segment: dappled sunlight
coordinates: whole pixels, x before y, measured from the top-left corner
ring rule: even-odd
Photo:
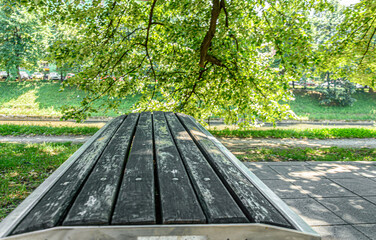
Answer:
[[[17,99],[13,99],[3,104],[0,109],[0,114],[9,115],[17,115],[38,116],[60,116],[61,114],[59,111],[55,110],[53,106],[46,108],[41,109],[38,101],[37,100],[37,94],[38,88],[28,91],[21,95]]]
[[[324,173],[315,171],[307,170],[303,171],[298,171],[289,173],[288,175],[295,178],[300,178],[309,179],[314,181],[316,180],[320,180],[320,177],[324,176]]]
[[[26,143],[25,148],[31,148],[29,149],[37,148],[39,153],[44,153],[49,156],[54,156],[59,154],[67,150],[67,146],[61,145],[53,145],[45,143],[40,143],[42,144],[27,144]]]
[[[9,175],[11,177],[15,177],[19,175],[19,173],[17,172],[10,172]]]

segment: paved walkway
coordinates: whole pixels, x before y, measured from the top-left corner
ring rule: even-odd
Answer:
[[[227,148],[237,150],[241,150],[252,148],[261,147],[280,148],[303,147],[308,147],[327,148],[337,146],[335,147],[348,148],[376,148],[376,138],[366,138],[336,139],[287,139],[259,138],[218,138]]]
[[[280,148],[299,147],[313,147],[326,148],[335,146],[343,148],[376,148],[376,139],[356,139],[358,138],[350,139],[288,139],[256,138],[255,139],[249,138],[218,138],[227,148],[234,152],[247,150],[247,149],[259,147],[276,147]],[[89,136],[0,136],[0,142],[29,143],[56,142],[73,142],[82,143],[91,137]]]
[[[68,142],[83,143],[87,141],[91,136],[0,136],[0,142],[21,143],[34,143],[53,142]]]
[[[267,162],[261,163],[245,163],[253,172],[281,198],[315,230],[321,235],[323,240],[376,240],[376,162]]]

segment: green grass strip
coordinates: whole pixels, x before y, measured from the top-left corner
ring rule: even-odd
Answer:
[[[250,149],[244,154],[237,155],[238,158],[243,161],[257,162],[274,161],[272,162],[289,161],[376,161],[376,149],[371,149],[363,148],[359,149],[355,148],[344,148],[332,147],[330,148],[290,148],[286,149],[272,148],[264,148]]]
[[[73,144],[69,143],[54,143],[30,144],[0,143],[0,222],[8,214],[40,184],[79,148],[82,144]]]
[[[220,130],[209,130],[212,134],[218,137],[229,137],[252,138],[300,138],[317,139],[340,138],[376,138],[376,128],[313,128],[311,129],[280,129],[258,130],[232,130],[228,129]],[[55,127],[47,126],[25,125],[20,125],[4,124],[0,126],[0,136],[5,136],[10,135],[14,136],[27,135],[49,135],[53,136],[66,135],[92,135],[100,129],[97,127],[89,127],[85,126],[81,127]]]
[[[85,127],[87,126],[79,127],[63,127],[65,126],[59,127],[42,126],[30,125],[20,125],[4,124],[0,126],[0,135],[2,136],[13,135],[11,136],[28,135],[92,135],[100,129],[97,127]]]
[[[212,134],[218,137],[229,137],[252,138],[300,138],[317,139],[340,138],[376,138],[376,129],[372,128],[313,128],[311,129],[281,129],[259,130],[232,130],[228,129],[220,130],[209,130]]]

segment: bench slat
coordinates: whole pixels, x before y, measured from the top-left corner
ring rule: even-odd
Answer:
[[[208,219],[208,223],[247,223],[249,221],[238,206],[207,161],[188,133],[186,131],[174,113],[166,113],[166,117],[177,146],[184,161],[193,184],[204,211]]]
[[[180,157],[170,133],[164,114],[161,112],[154,112],[153,117],[155,145],[157,165],[158,178],[161,202],[162,216],[162,221],[164,224],[175,223],[205,223],[206,219],[199,204],[182,161]]]
[[[154,184],[153,152],[152,123],[151,113],[141,113],[131,150],[126,166],[125,172],[112,219],[112,224],[156,224],[155,207]]]
[[[61,220],[71,202],[92,168],[115,132],[126,116],[122,116],[115,119],[110,124],[84,152],[69,169],[42,198],[26,216],[20,223],[12,233],[13,234],[17,234],[37,230],[49,228],[56,226]]]
[[[208,136],[198,129],[197,125],[187,116],[182,114],[177,114],[193,138],[198,144],[201,150],[209,161],[233,196],[250,220],[259,223],[265,223],[292,228],[291,224],[284,218],[258,190],[233,164],[215,145],[208,137]]]
[[[99,159],[93,170],[69,211],[62,225],[107,225],[109,224],[113,206],[115,199],[117,188],[129,150],[139,114],[129,114],[115,134]]]

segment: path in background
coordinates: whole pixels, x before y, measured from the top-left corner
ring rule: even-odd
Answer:
[[[97,128],[103,127],[106,123],[106,121],[91,121],[83,123],[77,123],[72,121],[46,120],[8,120],[0,119],[0,125],[4,124],[21,125],[36,125],[40,126],[61,127],[84,127],[82,126],[91,127],[99,127]]]
[[[82,143],[86,142],[91,136],[0,136],[0,142],[17,143],[34,143],[53,142],[65,142]]]
[[[248,149],[253,148],[263,147],[278,148],[306,147],[313,148],[328,148],[332,147],[349,148],[376,148],[376,139],[372,138],[367,138],[359,139],[361,138],[341,139],[290,139],[288,138],[284,139],[262,138],[217,138],[228,148],[232,151]]]
[[[84,123],[77,123],[74,121],[61,121],[57,118],[24,117],[10,117],[0,115],[0,124],[32,125],[51,126],[92,126],[101,127],[105,125],[111,118],[91,118],[87,119]],[[376,127],[376,121],[355,121],[351,122],[343,121],[332,121],[328,120],[316,121],[301,121],[287,120],[276,123],[276,128],[284,128],[282,129],[291,128],[342,128],[371,127]],[[225,125],[222,119],[216,119],[210,121],[208,128],[211,129],[223,129],[228,128],[233,129],[238,127],[235,125]],[[255,129],[273,129],[272,124],[266,123],[267,124]]]
[[[340,121],[329,121],[283,121],[276,123],[275,127],[271,124],[267,123],[262,126],[254,129],[266,130],[264,129],[276,129],[274,128],[282,129],[299,128],[297,129],[316,128],[359,128],[357,127],[366,128],[372,128],[376,126],[376,123],[372,121],[356,121],[352,122]],[[211,121],[207,129],[218,129],[218,130],[227,128],[231,129],[235,129],[238,127],[235,125],[226,125],[221,121]]]
[[[347,148],[376,148],[376,139],[371,138],[361,139],[353,138],[355,139],[283,139],[261,138],[251,139],[253,138],[218,138],[229,150],[235,152],[252,148],[262,147],[281,148],[301,147],[322,148],[336,147]],[[70,142],[83,143],[91,136],[0,136],[0,142],[29,143],[56,142]]]

